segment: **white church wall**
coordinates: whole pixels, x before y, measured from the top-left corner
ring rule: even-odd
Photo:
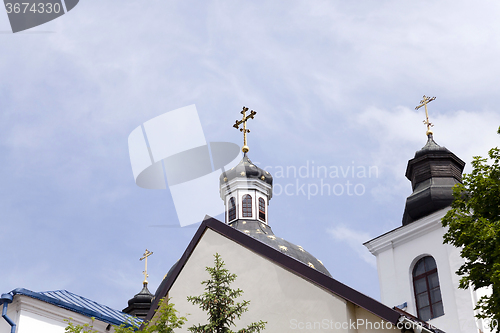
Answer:
[[[26,311],[22,311],[20,315],[20,319],[18,325],[17,333],[31,333],[35,332],[46,333],[52,332],[53,333],[64,333],[66,325],[62,322]]]
[[[208,279],[209,275],[205,270],[205,266],[213,266],[215,252],[219,253],[226,264],[227,269],[238,276],[232,288],[240,288],[245,292],[240,300],[250,300],[249,311],[242,316],[241,320],[237,321],[238,329],[252,322],[260,320],[268,321],[265,332],[315,332],[327,330],[338,332],[358,332],[347,324],[357,320],[356,314],[369,318],[363,313],[355,310],[353,305],[296,275],[210,229],[207,229],[171,288],[168,295],[181,315],[189,313],[188,321],[181,332],[186,332],[189,326],[200,323],[205,324],[208,316],[196,306],[187,301],[187,296],[199,296],[205,291],[201,281]]]
[[[460,278],[455,273],[464,261],[460,256],[460,250],[448,244],[443,244],[443,236],[446,230],[441,225],[441,219],[449,209],[444,209],[437,212],[371,241],[367,246],[377,257],[382,302],[391,307],[408,302],[406,311],[416,316],[417,314],[413,285],[412,271],[415,264],[419,259],[427,255],[432,256],[436,262],[444,310],[444,315],[430,320],[429,323],[446,332],[477,332],[476,320],[474,316],[474,303],[470,290],[463,290],[458,288]]]
[[[71,318],[71,321],[76,324],[82,324],[91,323],[91,318],[63,308],[23,295],[16,295],[13,302],[9,305],[7,314],[17,325],[16,333],[64,333],[68,323],[63,320]],[[95,319],[94,325],[94,329],[101,333],[114,332],[114,329],[106,330],[108,324]],[[10,333],[12,327],[2,318],[0,318],[0,333]]]

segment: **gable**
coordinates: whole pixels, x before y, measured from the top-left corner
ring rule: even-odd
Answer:
[[[181,315],[190,314],[186,328],[193,324],[206,323],[207,314],[187,301],[187,296],[199,296],[205,291],[201,282],[209,277],[205,270],[205,266],[213,266],[215,252],[219,253],[228,270],[238,276],[233,285],[234,288],[241,288],[244,292],[242,300],[250,300],[249,311],[243,315],[237,326],[242,327],[254,321],[263,320],[269,322],[265,331],[278,332],[308,324],[323,325],[335,323],[347,323],[357,319],[356,308],[365,306],[368,310],[364,312],[375,314],[376,319],[388,323],[396,323],[400,316],[397,312],[366,296],[342,284],[328,276],[256,240],[251,237],[216,220],[211,219],[203,222],[180,261],[167,278],[167,282],[159,292],[159,296],[154,302],[147,319],[153,316],[159,298],[167,294]]]
[[[250,300],[249,312],[245,313],[239,323],[242,327],[261,319],[268,322],[267,328],[271,331],[290,326],[290,320],[307,321],[319,321],[324,318],[332,317],[335,321],[346,321],[346,301],[323,290],[263,257],[258,255],[208,228],[170,290],[168,295],[181,313],[191,313],[188,317],[188,325],[206,322],[207,314],[186,300],[187,296],[194,296],[201,295],[204,291],[204,287],[201,282],[209,277],[204,267],[213,266],[215,252],[219,253],[224,261],[228,270],[238,276],[232,287],[242,289],[244,293],[242,299]]]

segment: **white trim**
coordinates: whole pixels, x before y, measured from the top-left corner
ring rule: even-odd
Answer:
[[[221,184],[220,191],[221,199],[224,200],[224,198],[239,190],[256,190],[263,193],[265,195],[270,198],[272,197],[272,187],[268,184],[262,181],[254,179],[247,179],[237,178],[232,180],[228,183]]]
[[[364,244],[372,254],[377,256],[380,253],[390,248],[394,248],[403,243],[406,243],[412,240],[420,237],[436,229],[442,228],[441,220],[450,208],[449,206],[445,208],[407,225],[393,230],[379,237],[369,241]]]
[[[64,308],[24,295],[14,295],[14,301],[12,305],[15,305],[16,314],[15,319],[13,318],[18,326],[17,331],[24,332],[22,318],[23,316],[33,318],[31,319],[46,321],[42,318],[47,318],[46,322],[57,322],[63,327],[67,327],[67,322],[63,321],[71,319],[72,323],[81,325],[86,324],[91,322],[91,318],[87,316],[68,309]],[[108,323],[100,321],[97,317],[94,322],[94,328],[100,332],[115,332],[114,329],[107,331],[106,330]]]

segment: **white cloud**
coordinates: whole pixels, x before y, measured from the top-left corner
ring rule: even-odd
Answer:
[[[414,153],[423,147],[427,140],[425,134],[426,128],[422,122],[425,117],[425,112],[412,110],[407,107],[400,106],[390,110],[370,107],[356,116],[355,121],[360,127],[368,132],[374,143],[375,147],[370,153],[372,157],[374,165],[378,165],[383,170],[388,170],[390,174],[386,184],[380,184],[378,189],[374,190],[373,195],[380,200],[390,201],[392,195],[401,195],[401,193],[408,192],[409,186],[408,180],[404,177],[407,161],[414,157]],[[447,148],[460,158],[467,163],[464,172],[471,172],[470,165],[472,157],[477,155],[486,156],[487,151],[491,148],[499,145],[500,141],[496,131],[500,122],[500,114],[489,111],[468,111],[460,110],[443,113],[436,111],[435,105],[430,104],[429,109],[431,123],[436,124],[432,129],[434,133],[433,138],[439,145]]]
[[[350,229],[344,226],[339,226],[332,228],[326,230],[336,241],[344,242],[364,261],[373,267],[376,267],[376,259],[362,244],[367,240],[372,238],[369,234],[355,230]]]
[[[496,132],[500,123],[500,113],[488,111],[470,111],[460,110],[443,113],[431,109],[430,120],[435,126],[432,128],[434,140],[440,145],[446,147],[463,159],[469,159],[474,155],[483,154],[492,147],[498,145],[498,136]],[[389,160],[397,154],[402,147],[412,145],[415,151],[421,148],[425,143],[427,139],[425,135],[426,127],[422,122],[425,118],[424,112],[411,110],[406,107],[398,107],[390,111],[371,107],[359,114],[357,118],[358,124],[370,131],[373,137],[379,144],[381,152],[380,160]],[[383,149],[388,147],[392,149]]]
[[[339,208],[361,231],[367,224],[366,214],[383,214],[387,212],[362,212],[358,209],[375,197],[384,202],[403,202],[411,186],[404,176],[407,161],[426,143],[423,111],[412,110],[424,93],[439,97],[429,107],[436,141],[469,163],[473,155],[485,155],[488,149],[498,145],[499,105],[497,88],[500,84],[500,3],[455,1],[433,2],[347,2],[343,1],[231,2],[148,1],[113,0],[96,2],[81,2],[72,12],[34,30],[56,31],[50,34],[0,35],[3,47],[0,57],[0,145],[4,181],[1,191],[5,218],[1,227],[13,234],[23,231],[23,238],[47,260],[39,275],[23,268],[2,280],[0,292],[19,287],[55,280],[52,273],[61,261],[44,242],[34,242],[50,220],[60,227],[49,230],[51,239],[66,240],[68,230],[90,240],[82,252],[74,247],[63,253],[65,262],[73,262],[83,251],[87,257],[99,258],[104,250],[123,256],[120,242],[106,238],[112,235],[121,240],[128,229],[139,235],[148,224],[174,223],[176,217],[168,194],[135,189],[127,151],[127,136],[133,128],[159,114],[196,102],[208,140],[241,142],[241,134],[230,127],[243,104],[258,111],[250,136],[251,156],[265,165],[302,165],[311,159],[322,165],[349,165],[353,162],[378,166],[380,174],[370,196],[366,195],[344,205],[328,197],[314,198],[323,201],[321,212],[286,203],[281,211],[273,203],[272,214],[278,220],[289,213],[305,221]],[[374,259],[362,245],[370,236],[344,227],[331,228],[328,236],[321,232],[326,227],[319,222],[311,226],[319,237],[333,237],[353,248],[358,255],[373,266]],[[123,307],[132,289],[123,274],[110,282],[122,288]],[[148,247],[162,248],[169,231],[148,239]],[[183,249],[189,240],[174,236],[168,247]],[[8,260],[32,262],[30,255],[17,253]],[[106,261],[95,261],[93,269],[103,271]],[[98,232],[84,230],[93,221],[99,225]],[[15,248],[18,240],[11,236],[5,246]],[[403,206],[385,204],[386,208],[402,212]],[[145,250],[135,242],[129,242],[138,254]],[[97,287],[89,280],[87,289],[91,294]],[[4,14],[0,27],[7,27]],[[122,256],[121,263],[132,259]],[[101,226],[114,232],[102,232]]]

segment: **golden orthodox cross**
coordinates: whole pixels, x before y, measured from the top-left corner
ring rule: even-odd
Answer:
[[[152,256],[153,252],[151,252],[146,249],[145,253],[143,255],[140,259],[141,262],[144,258],[145,260],[145,270],[143,272],[145,279],[143,283],[146,284],[148,283],[147,278],[148,277],[147,270],[147,259],[151,254]]]
[[[247,135],[250,131],[250,130],[246,128],[246,123],[248,119],[253,119],[256,114],[256,111],[252,110],[251,110],[249,115],[247,117],[245,112],[249,111],[247,107],[243,107],[243,109],[240,113],[243,115],[242,120],[236,120],[235,124],[232,126],[244,133],[244,145],[241,150],[245,153],[249,151],[249,147],[247,145]],[[243,124],[243,127],[240,129],[238,125]]]
[[[427,125],[427,130],[426,135],[432,134],[433,132],[429,128],[435,126],[431,123],[429,121],[427,106],[427,104],[436,99],[436,97],[428,97],[424,95],[422,100],[420,102],[421,104],[414,108],[416,110],[420,109],[423,105],[425,108],[426,118],[427,119],[422,122],[426,125]]]

